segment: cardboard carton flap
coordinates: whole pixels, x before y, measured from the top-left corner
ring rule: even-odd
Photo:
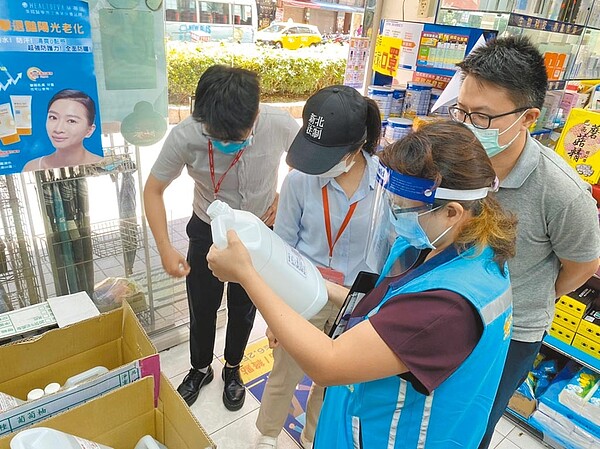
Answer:
[[[203,430],[189,409],[175,391],[165,376],[161,374],[160,396],[156,409],[154,405],[154,377],[147,377],[106,394],[91,401],[36,424],[32,427],[51,427],[117,449],[132,449],[143,435],[151,435],[170,449],[196,449],[215,448],[216,446]],[[10,441],[15,435],[11,434],[0,438],[0,449],[10,449]]]

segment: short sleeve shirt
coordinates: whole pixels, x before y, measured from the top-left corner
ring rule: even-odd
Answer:
[[[248,146],[239,160],[227,173],[222,182],[217,197],[233,208],[248,211],[260,217],[272,203],[276,192],[278,172],[281,156],[288,149],[300,128],[297,122],[286,112],[261,103],[259,114],[255,124],[252,145]],[[207,224],[210,220],[206,212],[208,207],[215,198],[215,186],[211,178],[208,151],[208,139],[203,136],[201,124],[192,117],[188,117],[175,127],[168,136],[151,172],[158,180],[169,183],[179,176],[185,166],[195,182],[193,207],[194,213]],[[214,150],[215,184],[229,168],[235,156]]]
[[[328,266],[344,274],[344,284],[351,284],[360,271],[369,269],[364,260],[366,241],[365,237],[369,229],[371,212],[374,196],[378,158],[363,152],[366,163],[365,171],[356,192],[349,199],[335,179],[305,174],[293,169],[286,177],[281,188],[277,214],[273,230],[289,244],[297,249],[318,266]],[[330,207],[328,211],[331,222],[332,237],[335,238],[352,204],[358,203],[347,226],[333,247],[332,260],[329,260],[329,248],[326,231],[322,195],[322,188],[327,188]]]
[[[577,173],[555,152],[545,147],[528,135],[525,148],[510,173],[501,183],[497,197],[503,207],[516,215],[518,220],[517,233],[516,256],[508,262],[513,295],[513,340],[532,342],[541,341],[553,318],[555,298],[555,284],[560,268],[560,259],[578,262],[588,262],[600,257],[600,230],[596,203],[591,194],[589,185],[581,180]]]
[[[482,321],[477,311],[465,297],[448,290],[431,290],[417,293],[400,294],[388,299],[378,312],[369,318],[370,323],[382,339],[405,365],[409,372],[400,376],[410,382],[416,390],[424,394],[430,394],[458,368],[471,353],[480,340],[483,330]],[[390,284],[411,272],[386,280],[364,297],[352,315],[356,316],[365,315],[379,304]],[[441,262],[435,260],[445,254],[456,254],[455,248],[448,248],[443,252],[426,262],[431,269]]]

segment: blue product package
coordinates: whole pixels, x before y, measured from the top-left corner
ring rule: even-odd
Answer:
[[[548,408],[569,418],[582,428],[596,437],[600,438],[600,427],[562,404],[559,400],[559,395],[564,388],[580,370],[581,366],[573,361],[569,361],[565,367],[558,373],[547,389],[538,399],[539,408],[542,412],[545,404]]]

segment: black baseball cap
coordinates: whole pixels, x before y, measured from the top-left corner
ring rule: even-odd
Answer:
[[[367,101],[356,89],[342,85],[334,85],[321,89],[308,99],[303,110],[303,126],[295,138],[288,151],[286,163],[291,167],[308,174],[316,175],[324,173],[337,164],[345,155],[358,148],[366,138]]]

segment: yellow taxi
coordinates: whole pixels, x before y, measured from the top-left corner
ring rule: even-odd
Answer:
[[[313,47],[319,45],[322,41],[322,37],[317,27],[313,25],[293,23],[294,22],[288,22],[284,23],[273,23],[268,27],[256,33],[256,43],[273,46],[277,48],[284,48],[292,50],[304,47]]]

